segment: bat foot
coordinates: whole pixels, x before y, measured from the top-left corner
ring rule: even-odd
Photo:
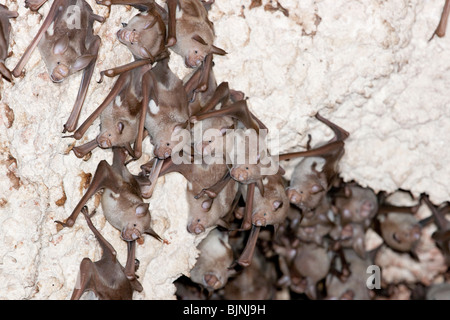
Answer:
[[[58,232],[62,230],[62,229],[67,227],[68,228],[72,227],[73,225],[73,221],[69,220],[65,221],[67,222],[55,221],[55,222],[57,225],[57,230]]]

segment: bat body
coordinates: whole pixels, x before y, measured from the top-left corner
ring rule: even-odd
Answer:
[[[213,227],[222,224],[221,219],[225,217],[230,211],[235,198],[238,192],[238,186],[230,179],[222,179],[228,170],[226,164],[197,164],[193,163],[183,164],[174,164],[171,159],[166,159],[158,173],[159,177],[172,172],[177,172],[183,175],[187,181],[187,199],[189,207],[189,213],[187,229],[190,233],[199,234],[205,231],[206,228]],[[223,183],[213,195],[209,192],[204,192],[204,190],[218,183]],[[153,164],[149,167],[153,168]]]
[[[366,277],[361,275],[366,275],[367,269],[373,263],[369,257],[363,259],[352,249],[344,249],[343,252],[350,269],[350,273],[349,277],[343,280],[330,273],[327,277],[326,281],[327,299],[337,300],[335,299],[356,300],[369,300],[371,299],[366,282]]]
[[[0,73],[2,77],[8,81],[12,81],[12,76],[10,70],[5,66],[5,61],[8,57],[9,53],[8,54],[10,37],[11,25],[9,19],[17,17],[18,13],[13,11],[9,11],[7,7],[3,5],[0,5]]]
[[[121,232],[121,238],[126,241],[133,241],[141,238],[146,233],[151,235],[160,241],[161,239],[151,227],[151,216],[149,210],[149,204],[143,201],[139,184],[125,166],[126,151],[122,148],[113,148],[114,156],[112,167],[103,159],[99,164],[92,180],[91,184],[86,192],[69,217],[64,222],[56,221],[64,227],[72,227],[74,224],[81,210],[88,200],[98,191],[103,189],[101,201],[104,214],[106,219],[110,224]]]
[[[332,129],[336,136],[325,144],[313,149],[307,151],[282,155],[280,156],[280,160],[291,159],[297,157],[305,157],[294,169],[287,193],[291,203],[299,207],[302,211],[305,214],[314,209],[321,201],[331,187],[338,174],[338,164],[344,153],[344,140],[350,135],[346,131],[318,114],[316,114],[316,118]]]
[[[195,68],[200,67],[208,54],[218,54],[223,55],[226,53],[221,49],[217,48],[214,44],[215,37],[213,24],[208,17],[208,13],[201,1],[197,0],[178,0],[176,7],[176,44],[171,47],[172,50],[183,57],[187,68]]]
[[[134,274],[138,265],[135,260],[134,255],[134,249],[135,243],[134,241],[129,244],[127,261],[125,267],[122,266],[116,257],[117,253],[110,243],[102,236],[92,223],[87,213],[87,208],[85,207],[81,210],[85,216],[87,223],[89,227],[96,237],[102,249],[102,255],[100,260],[93,262],[88,258],[84,258],[80,265],[80,270],[75,287],[70,300],[77,300],[81,298],[86,291],[92,291],[99,300],[131,300],[134,291],[142,292],[143,288],[135,276],[130,276],[127,270],[132,269],[130,274]]]
[[[94,14],[88,3],[84,0],[55,0],[52,4],[49,12],[37,34],[12,72],[16,78],[21,74],[22,70],[35,48],[38,47],[49,73],[50,77],[53,82],[61,82],[74,73],[83,70],[83,75],[77,97],[72,111],[64,127],[64,132],[68,131],[71,132],[75,130],[77,125],[78,120],[87,92],[94,69],[101,41],[99,37],[93,34],[93,27],[94,21],[104,22],[104,18]]]
[[[333,239],[337,240],[342,247],[347,248],[352,247],[361,257],[365,257],[365,232],[372,222],[372,220],[377,213],[378,209],[378,200],[372,189],[349,184],[344,187],[344,195],[337,196],[334,201],[333,210],[336,216],[336,223],[335,227],[330,233]]]
[[[211,230],[205,239],[197,247],[200,252],[200,254],[195,265],[190,272],[190,277],[192,281],[201,285],[210,292],[223,288],[227,283],[229,277],[234,274],[234,270],[229,268],[233,261],[233,251],[228,241],[228,234],[215,228],[216,229]]]
[[[100,117],[100,132],[95,140],[72,149],[77,156],[81,158],[96,147],[104,148],[123,147],[135,158],[139,158],[141,154],[144,131],[144,123],[147,110],[147,105],[150,98],[150,87],[151,83],[148,72],[151,66],[142,66],[123,73],[119,76],[111,91],[102,103],[85,121],[75,132],[73,138],[80,139],[97,117]],[[130,147],[134,142],[134,148]]]
[[[183,149],[183,144],[179,143],[177,135],[184,129],[188,121],[188,99],[182,82],[170,69],[168,65],[169,59],[167,58],[158,62],[151,71],[154,76],[154,86],[157,99],[150,99],[145,120],[145,128],[148,132],[152,143],[154,147],[154,155],[161,160],[170,157],[176,146],[175,152]]]

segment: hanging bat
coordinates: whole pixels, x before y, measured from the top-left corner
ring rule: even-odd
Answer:
[[[443,254],[445,259],[446,265],[450,267],[450,222],[446,219],[445,215],[450,212],[450,204],[448,203],[443,204],[440,206],[435,206],[429,199],[428,195],[424,194],[420,197],[427,205],[431,211],[433,216],[435,225],[437,226],[437,230],[433,233],[432,237],[435,241],[437,246],[439,247]]]
[[[153,0],[96,0],[97,4],[106,6],[110,9],[110,5],[130,5],[141,11],[143,13],[147,12],[156,11],[163,18],[163,22],[168,25],[168,36],[165,40],[167,47],[173,46],[176,42],[176,36],[175,32],[176,24],[175,20],[176,18],[176,12],[177,0],[167,0],[167,6],[168,10],[166,10]],[[163,29],[166,29],[165,25]]]
[[[371,298],[366,282],[367,278],[367,268],[374,263],[368,254],[364,259],[360,257],[361,256],[351,249],[344,249],[344,254],[346,262],[350,269],[350,275],[344,280],[342,280],[331,272],[327,277],[326,282],[327,299],[335,299],[366,300],[370,300]],[[343,265],[341,264],[335,267],[338,268]],[[334,268],[333,264],[331,268]]]
[[[432,221],[432,216],[419,221],[414,216],[418,209],[420,204],[413,206],[395,206],[382,203],[378,212],[374,222],[375,227],[374,230],[381,235],[386,245],[398,252],[405,252],[410,254],[413,259],[419,261],[416,251],[416,249],[421,237],[422,229]]]
[[[149,71],[151,66],[147,65],[121,73],[110,92],[102,103],[83,123],[75,132],[72,137],[78,140],[81,138],[97,117],[100,117],[100,133],[95,139],[83,145],[75,147],[72,149],[77,157],[81,158],[98,146],[103,149],[115,147],[124,147],[132,157],[136,159],[140,157],[142,153],[142,142],[144,138],[144,128],[148,105],[150,98],[156,99],[152,75]],[[130,146],[134,144],[133,148]]]
[[[190,272],[190,279],[194,282],[199,284],[205,288],[209,293],[224,287],[227,283],[229,278],[235,274],[235,270],[229,268],[233,261],[233,251],[228,241],[228,233],[215,228],[209,232],[206,238],[199,244],[197,248],[200,252],[195,265]]]
[[[340,127],[326,119],[317,113],[315,117],[333,130],[335,137],[325,144],[313,149],[300,152],[284,154],[279,156],[279,161],[287,160],[299,157],[306,157],[295,166],[287,192],[290,202],[300,208],[305,215],[317,206],[332,186],[338,175],[338,164],[344,153],[344,141],[350,134]]]
[[[230,278],[223,290],[222,297],[226,300],[270,300],[275,298],[276,290],[276,277],[277,277],[275,264],[264,256],[258,248],[255,253],[249,266],[241,269],[237,271],[236,275]]]
[[[77,72],[83,70],[83,75],[78,93],[71,113],[66,123],[65,122],[63,132],[71,132],[76,129],[78,120],[87,92],[94,69],[101,41],[99,36],[93,34],[93,25],[94,21],[103,22],[104,18],[93,13],[92,9],[85,0],[54,0],[48,14],[38,32],[14,69],[12,73],[14,77],[20,76],[24,67],[29,59],[35,48],[38,47],[50,75],[51,80],[57,83],[63,81],[72,74]],[[32,9],[38,8],[46,1],[30,1],[28,6]]]
[[[278,250],[281,255],[280,267],[284,276],[283,275],[281,285],[286,285],[293,291],[297,293],[305,293],[309,299],[316,300],[318,295],[317,292],[317,283],[322,280],[325,279],[329,272],[331,264],[331,258],[327,249],[314,243],[306,243],[300,242],[293,248],[282,248],[285,250]],[[289,249],[295,250],[295,255],[292,257]],[[290,254],[285,255],[286,251]]]
[[[102,249],[102,255],[100,260],[93,262],[88,258],[84,258],[81,263],[76,285],[71,296],[71,300],[79,300],[85,292],[92,291],[99,300],[131,300],[134,291],[142,292],[143,287],[134,275],[139,265],[134,256],[135,252],[135,241],[128,242],[128,254],[125,268],[121,265],[117,258],[117,253],[110,243],[105,239],[92,223],[86,205],[81,210],[85,217],[89,227],[94,234]]]
[[[97,168],[91,183],[89,187],[71,214],[64,222],[55,221],[63,227],[72,227],[86,202],[98,191],[103,189],[101,201],[104,215],[106,219],[110,224],[121,232],[121,238],[126,241],[143,240],[143,235],[146,233],[161,241],[162,240],[151,227],[151,215],[149,211],[149,204],[144,202],[142,198],[140,186],[133,176],[124,165],[127,154],[124,148],[113,147],[113,164],[109,165],[105,160],[100,161]]]
[[[329,197],[324,197],[321,203],[313,210],[313,214],[310,216],[301,215],[301,219],[300,223],[296,227],[294,224],[293,229],[296,230],[296,234],[297,238],[306,243],[312,242],[322,246],[324,245],[325,240],[324,238],[332,231],[335,226],[335,221],[330,218],[329,214],[331,210],[331,205]],[[290,210],[299,210],[298,208],[290,207]],[[301,214],[301,212],[298,212],[297,215]]]
[[[200,0],[179,0],[167,4],[170,12],[176,13],[176,23],[175,27],[176,31],[169,27],[168,32],[168,43],[174,43],[173,34],[176,34],[176,43],[170,48],[176,53],[183,57],[187,68],[198,68],[203,62],[208,54],[215,54],[224,55],[227,53],[214,45],[215,36],[213,23],[208,19],[208,12]]]
[[[189,233],[199,234],[205,231],[207,228],[219,225],[228,226],[222,220],[232,209],[233,204],[238,192],[238,186],[230,179],[222,179],[227,170],[226,164],[212,164],[208,165],[204,163],[200,164],[190,163],[173,164],[172,158],[167,158],[157,170],[157,176],[161,176],[173,172],[181,173],[187,179],[187,198],[189,205],[189,213],[187,229]],[[207,187],[214,185],[219,181],[223,184],[218,189],[216,194],[211,197],[209,192],[201,192]],[[152,174],[155,164],[153,160],[141,167],[145,176],[148,173]],[[156,183],[152,181],[153,186]]]
[[[362,223],[366,229],[370,225],[373,218],[377,213],[379,208],[377,196],[371,188],[365,188],[351,183],[344,186],[344,195],[335,195],[333,207],[334,213],[340,216],[340,225],[345,225],[349,223]]]
[[[12,81],[12,76],[10,70],[6,67],[5,62],[9,55],[9,41],[11,29],[11,25],[9,19],[18,17],[18,13],[14,11],[9,11],[7,7],[0,4],[0,73],[3,78],[10,82]]]
[[[335,196],[333,208],[336,218],[335,226],[330,234],[334,240],[338,241],[337,245],[346,248],[352,248],[363,258],[366,253],[365,246],[365,233],[372,221],[378,210],[378,200],[372,189],[361,187],[355,184],[347,184],[344,188],[344,194]]]
[[[101,77],[99,82],[102,82],[103,76],[114,77],[124,72],[147,65],[151,65],[160,60],[168,57],[169,53],[165,46],[166,32],[166,28],[164,23],[160,14],[154,5],[148,5],[148,9],[135,15],[128,23],[122,23],[123,27],[117,32],[117,39],[131,51],[134,61],[127,64],[100,72]]]
[[[169,57],[159,61],[151,71],[154,76],[155,88],[157,100],[150,99],[145,120],[145,129],[149,132],[150,140],[154,147],[154,155],[159,159],[165,159],[171,156],[172,152],[180,151],[185,146],[176,139],[181,137],[177,135],[188,125],[188,102],[186,93],[181,80],[173,73],[169,67]]]

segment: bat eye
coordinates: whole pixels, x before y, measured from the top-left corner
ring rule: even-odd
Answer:
[[[170,146],[170,143],[166,143],[166,146]]]
[[[244,168],[247,170],[249,170],[249,167]]]
[[[60,62],[60,61],[58,61],[57,63],[59,66]]]
[[[193,52],[196,54],[199,52],[196,50]]]

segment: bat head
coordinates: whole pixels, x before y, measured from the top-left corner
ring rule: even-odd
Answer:
[[[273,176],[268,176],[263,179],[264,192],[264,196],[261,195],[259,188],[255,188],[252,217],[252,223],[257,226],[278,225],[284,221],[288,213],[289,205],[289,201],[285,192],[284,184],[278,174]]]
[[[134,16],[128,23],[122,23],[123,27],[117,33],[117,37],[120,42],[127,46],[134,56],[140,59],[144,59],[156,57],[163,47],[164,49],[165,30],[164,26],[160,24],[158,19],[148,12],[142,12]]]
[[[134,212],[128,217],[129,219],[122,229],[121,232],[121,238],[126,241],[133,241],[139,239],[143,237],[144,233],[149,233],[151,229],[151,217],[148,203],[140,203],[129,209]]]
[[[44,55],[44,59],[51,79],[54,82],[61,82],[70,75],[87,67],[92,62],[96,60],[96,56],[91,54],[86,54],[79,56],[70,45],[70,41],[68,35],[66,34],[57,39],[53,44],[51,53]]]
[[[96,139],[100,148],[110,148],[114,146],[122,146],[134,142],[138,133],[136,129],[139,119],[139,115],[133,116],[130,114],[128,105],[129,101],[126,100],[122,101],[123,97],[119,94],[115,99],[112,106],[112,113],[108,114],[102,115],[101,119],[100,132]]]
[[[325,195],[326,191],[321,182],[319,178],[315,175],[310,175],[300,184],[296,185],[292,185],[287,188],[286,192],[290,202],[302,210],[306,217],[308,217],[312,214],[314,209],[319,205],[322,199]]]
[[[342,219],[345,223],[350,222],[362,223],[368,221],[374,217],[378,210],[378,204],[377,197],[371,188],[364,188],[354,185],[356,186],[345,186],[345,197],[336,197],[335,206]]]

